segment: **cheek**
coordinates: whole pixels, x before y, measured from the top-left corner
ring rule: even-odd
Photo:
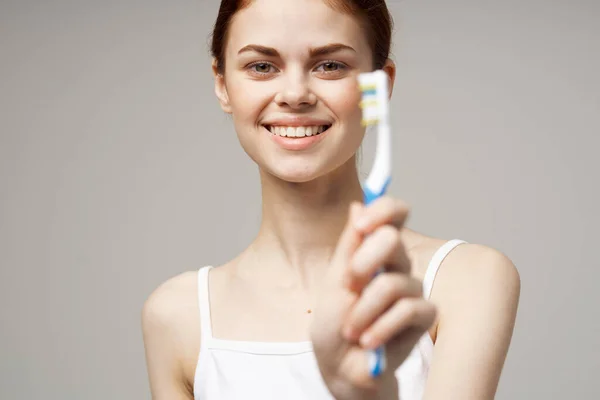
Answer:
[[[353,82],[348,81],[343,84],[339,83],[324,86],[321,91],[321,96],[323,99],[336,115],[345,122],[353,123],[361,119],[361,109],[359,108],[360,94]]]
[[[362,112],[359,106],[361,94],[354,80],[347,80],[330,82],[320,88],[319,94],[330,110],[334,113],[340,124],[339,131],[340,135],[336,139],[332,139],[334,144],[340,151],[338,154],[340,158],[348,157],[355,152],[361,144],[366,130],[361,126]]]
[[[254,117],[270,102],[272,95],[273,89],[268,83],[237,79],[230,79],[228,87],[229,98],[234,114],[237,113],[245,118]]]

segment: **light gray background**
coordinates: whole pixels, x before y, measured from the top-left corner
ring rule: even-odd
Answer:
[[[213,95],[207,41],[219,5],[217,0],[139,0],[83,1],[1,0],[0,7],[0,399],[149,399],[139,316],[144,299],[160,282],[183,271],[224,261],[246,246],[258,227],[260,195],[256,169],[240,148],[230,123],[221,112]],[[415,0],[388,2],[398,25],[394,55],[400,69],[394,98],[395,162],[393,193],[413,205],[410,228],[447,239],[459,238],[496,247],[512,257],[522,276],[522,296],[516,329],[497,399],[599,399],[600,347],[598,313],[598,189],[600,163],[595,155],[600,144],[600,1],[507,0]],[[372,146],[365,144],[364,165],[368,168]]]

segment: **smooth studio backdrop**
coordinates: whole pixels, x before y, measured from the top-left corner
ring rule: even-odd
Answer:
[[[0,399],[149,399],[140,323],[142,302],[159,283],[180,272],[226,261],[243,249],[255,234],[260,216],[260,194],[257,170],[240,148],[231,124],[214,99],[207,42],[220,2],[203,0],[52,0],[1,0],[0,13]],[[498,393],[497,399],[600,399],[600,373],[598,192],[600,164],[596,155],[600,144],[600,2],[596,0],[452,0],[388,1],[397,23],[394,53],[399,72],[393,100],[395,166],[391,193],[412,204],[411,229],[446,239],[458,238],[498,248],[514,260],[522,277],[522,294],[516,329]],[[373,157],[370,137],[364,148],[364,169]]]

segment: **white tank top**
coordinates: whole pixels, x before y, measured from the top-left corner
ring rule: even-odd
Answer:
[[[194,400],[201,400],[272,400],[279,399],[296,400],[304,399],[318,400],[333,399],[322,379],[314,356],[311,341],[297,342],[261,342],[224,340],[212,337],[209,297],[208,274],[212,266],[205,266],[198,271],[198,285],[201,331],[201,346],[194,379]],[[430,336],[427,332],[421,338],[408,357],[394,373],[399,382],[399,395],[402,400],[418,400],[422,399],[429,368],[431,363],[434,345]],[[427,268],[423,281],[424,298],[429,298],[435,277],[444,258],[457,246],[465,242],[461,240],[452,240],[447,242],[436,251]]]

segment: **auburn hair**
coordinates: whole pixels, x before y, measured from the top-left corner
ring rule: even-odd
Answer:
[[[328,6],[335,10],[358,17],[366,33],[372,51],[373,69],[381,69],[389,57],[393,27],[393,20],[384,0],[323,0]],[[228,32],[232,19],[236,13],[252,4],[252,0],[221,0],[218,14],[211,37],[211,53],[216,61],[217,71],[223,75],[225,66],[225,49],[228,37]]]

